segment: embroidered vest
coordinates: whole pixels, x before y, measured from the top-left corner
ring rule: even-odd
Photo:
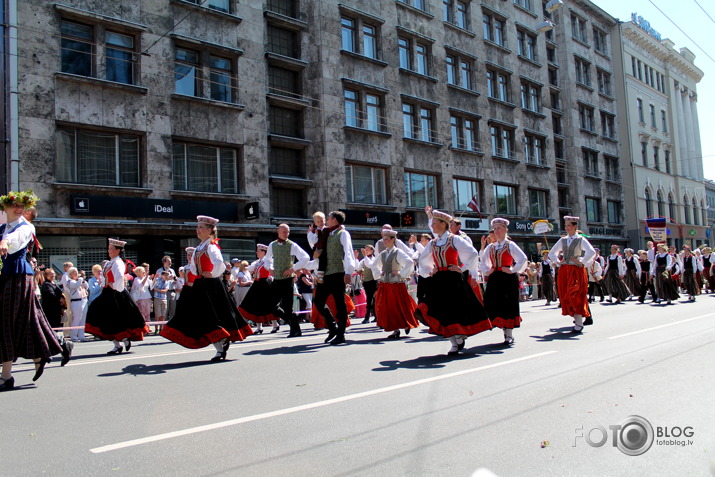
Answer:
[[[576,257],[583,257],[583,252],[581,248],[581,243],[582,237],[577,237],[572,240],[571,244],[563,249],[563,260],[568,264],[574,264],[571,262],[571,258]],[[564,239],[565,241],[568,239]]]
[[[396,272],[399,271],[400,267],[396,259],[397,252],[395,247],[390,251],[381,253],[378,259],[381,260],[382,264],[383,275],[380,279],[380,281],[392,283],[400,282],[402,281],[401,277],[396,277],[392,275],[392,272]]]
[[[344,229],[340,229],[327,238],[327,262],[325,274],[326,276],[331,274],[340,273],[344,274],[345,270],[343,263],[344,253],[343,247],[340,241],[340,236],[344,233]]]
[[[459,265],[459,259],[458,252],[453,245],[453,235],[450,233],[445,244],[440,246],[436,245],[436,239],[433,239],[432,244],[432,252],[435,266],[439,270],[446,270],[451,265]]]
[[[293,278],[291,277],[286,277],[282,274],[293,266],[293,262],[291,253],[291,249],[293,242],[288,239],[281,244],[277,241],[272,242],[271,245],[273,257],[274,280],[279,280]]]
[[[509,246],[510,240],[507,239],[504,243],[504,246],[500,249],[497,250],[493,243],[492,245],[490,255],[492,263],[492,269],[499,270],[503,267],[510,267],[514,264],[514,260],[509,250]]]
[[[373,272],[371,268],[366,266],[363,270],[363,280],[364,282],[371,281],[375,280]]]

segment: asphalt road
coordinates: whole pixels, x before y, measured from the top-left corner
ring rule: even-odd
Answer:
[[[154,335],[135,345],[129,354],[106,356],[110,342],[78,343],[74,358],[64,369],[53,361],[35,386],[31,381],[33,366],[25,361],[14,368],[17,390],[0,394],[2,429],[2,476],[275,476],[468,476],[483,468],[501,476],[538,476],[715,475],[715,413],[712,399],[715,379],[715,296],[700,296],[696,302],[662,306],[627,303],[618,305],[598,304],[593,307],[595,324],[580,335],[570,335],[570,323],[555,306],[544,307],[544,301],[522,304],[523,326],[515,332],[516,346],[503,349],[500,329],[469,338],[463,356],[448,359],[449,342],[417,329],[401,341],[385,341],[386,334],[371,324],[350,327],[347,346],[323,345],[324,334],[303,325],[304,337],[287,339],[287,328],[276,334],[253,336],[231,347],[227,362],[209,363],[214,348],[190,351]],[[633,443],[649,431],[624,436],[608,427],[620,424],[632,431],[634,424],[623,420],[635,414],[650,422],[655,440],[644,454],[630,457],[613,445],[615,437]],[[666,445],[663,441],[682,441],[689,445]]]

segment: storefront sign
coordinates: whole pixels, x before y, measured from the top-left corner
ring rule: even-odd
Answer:
[[[534,222],[526,221],[511,221],[508,228],[509,232],[518,233],[535,233],[533,230],[534,226]],[[535,232],[538,233],[543,233],[541,232]]]
[[[389,224],[396,228],[400,227],[400,213],[367,211],[363,210],[342,210],[346,217],[345,225],[372,226],[380,227],[385,224]]]
[[[462,226],[461,230],[468,231],[488,231],[490,224],[488,219],[461,218]]]
[[[149,199],[144,198],[82,195],[70,195],[70,210],[72,215],[83,216],[91,216],[137,218],[154,218],[187,219],[195,220],[197,215],[208,215],[226,221],[236,222],[238,215],[238,207],[235,201],[225,202]]]
[[[622,230],[617,228],[599,227],[589,227],[589,232],[591,235],[608,236],[622,236]]]

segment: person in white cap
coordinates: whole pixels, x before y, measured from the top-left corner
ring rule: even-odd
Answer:
[[[640,284],[641,268],[639,259],[632,248],[626,248],[624,251],[625,255],[624,260],[626,271],[624,281],[626,285],[631,293],[631,296],[627,299],[630,301],[632,297],[637,296],[640,291]]]
[[[278,297],[273,294],[270,278],[271,278],[271,271],[265,257],[269,246],[262,244],[258,244],[256,251],[257,260],[254,261],[248,266],[247,271],[253,274],[253,282],[239,307],[239,310],[243,317],[257,324],[255,334],[263,334],[263,325],[269,323],[274,324],[271,333],[276,333],[280,328],[278,321],[279,316],[277,311],[278,301]]]
[[[195,277],[189,299],[181,296],[174,316],[162,329],[160,335],[189,349],[203,348],[211,344],[216,348],[216,355],[210,359],[215,362],[226,359],[229,346],[231,341],[241,341],[254,332],[239,313],[225,286],[221,282],[221,277],[225,270],[225,265],[220,249],[217,245],[217,224],[220,220],[200,214],[197,218],[196,234],[201,242],[195,249],[190,262],[190,270]]]
[[[622,257],[619,252],[620,247],[615,244],[611,246],[611,255],[607,256],[606,265],[604,272],[604,285],[609,294],[609,304],[615,297],[615,304],[620,303],[631,295],[631,293],[623,279],[624,279],[627,269]]]
[[[549,253],[549,258],[559,266],[559,271],[557,279],[557,288],[563,316],[572,316],[574,321],[573,333],[581,333],[584,326],[592,324],[592,317],[587,298],[588,288],[588,278],[587,269],[596,257],[596,252],[586,238],[577,233],[580,218],[575,216],[564,216],[566,236],[559,239]],[[559,254],[563,252],[563,257],[559,260]]]
[[[491,329],[492,325],[483,306],[476,295],[464,272],[469,271],[472,277],[476,277],[479,267],[479,254],[466,240],[449,232],[449,225],[453,217],[442,211],[430,209],[431,219],[431,228],[436,237],[426,245],[419,258],[419,275],[429,279],[424,284],[424,294],[415,314],[417,319],[429,327],[431,332],[448,338],[452,346],[447,354],[450,356],[457,355],[465,346],[466,337]]]
[[[511,347],[514,343],[513,329],[520,327],[521,321],[519,299],[519,276],[525,269],[528,264],[528,258],[515,242],[509,239],[507,233],[509,222],[506,218],[494,218],[491,222],[491,226],[494,231],[495,241],[486,246],[482,254],[481,270],[486,282],[486,287],[484,295],[484,304],[488,315],[494,327],[502,328],[504,333],[504,344]]]
[[[143,341],[145,334],[151,332],[136,303],[125,288],[125,274],[126,268],[123,258],[126,241],[113,238],[109,238],[108,249],[108,255],[110,259],[103,267],[104,283],[104,288],[101,293],[89,306],[85,326],[85,331],[105,340],[112,340],[115,346],[106,354],[111,355],[123,353],[130,350],[132,341]]]
[[[414,261],[409,255],[396,246],[397,232],[390,229],[383,229],[382,233],[385,249],[373,260],[371,269],[378,282],[378,288],[375,298],[375,314],[377,321],[377,326],[389,332],[394,332],[387,339],[399,339],[403,328],[408,335],[410,329],[419,327],[419,323],[415,317],[416,304],[408,292],[406,282],[414,271]]]

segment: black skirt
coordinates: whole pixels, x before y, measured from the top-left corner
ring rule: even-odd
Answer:
[[[234,301],[219,278],[199,278],[194,281],[193,286],[183,288],[176,306],[176,311],[174,315],[163,328],[160,335],[187,348],[194,349],[202,348],[226,338],[232,341],[241,341],[253,333],[251,328],[239,313]]]
[[[519,328],[522,320],[520,315],[519,296],[520,292],[519,287],[519,275],[515,273],[510,274],[500,271],[494,271],[488,278],[487,284],[484,296],[485,307],[494,327],[509,329],[514,328]]]
[[[484,308],[463,274],[451,271],[440,271],[426,280],[422,280],[423,299],[415,313],[417,318],[431,329],[434,333],[447,337],[458,335],[465,335],[470,336],[491,329],[492,325]]]
[[[620,278],[618,270],[612,269],[607,271],[603,281],[605,287],[609,294],[618,300],[624,300],[632,294],[624,281]]]
[[[557,301],[557,296],[556,289],[553,276],[550,274],[543,274],[541,280],[542,292],[547,302],[553,302]]]
[[[149,333],[149,328],[145,323],[144,319],[135,302],[126,289],[119,292],[110,287],[105,287],[97,298],[89,305],[85,327],[85,331],[105,340],[118,340],[129,339],[133,341],[143,341],[145,333]]]
[[[274,294],[271,284],[265,279],[259,279],[254,282],[249,289],[242,302],[239,309],[242,316],[249,320],[259,323],[267,323],[280,318],[278,315],[277,310],[279,304],[280,298]]]

